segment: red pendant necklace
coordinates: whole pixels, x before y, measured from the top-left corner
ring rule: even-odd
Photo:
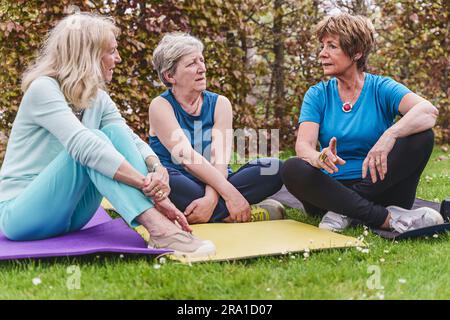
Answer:
[[[352,111],[353,107],[353,105],[349,102],[345,102],[344,104],[343,102],[342,108],[343,112],[347,113]]]
[[[357,82],[355,81],[354,91],[353,98],[352,96],[351,100],[347,101],[342,104],[342,111],[346,113],[348,113],[352,111],[353,107],[353,101],[356,96],[357,90]]]

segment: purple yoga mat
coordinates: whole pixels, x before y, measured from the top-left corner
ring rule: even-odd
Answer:
[[[171,252],[169,250],[155,249],[148,249],[144,240],[121,219],[111,219],[107,213],[100,207],[94,216],[82,230],[71,233],[61,236],[43,240],[29,241],[11,241],[7,239],[0,232],[0,260],[5,260],[35,258],[69,256],[83,255],[102,252],[142,254],[154,254],[156,255]]]

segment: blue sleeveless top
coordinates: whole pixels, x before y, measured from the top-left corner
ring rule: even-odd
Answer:
[[[182,130],[190,142],[193,149],[210,162],[211,152],[212,130],[214,123],[214,118],[216,103],[218,98],[218,94],[207,91],[203,91],[203,102],[200,115],[197,116],[191,115],[184,110],[174,96],[170,89],[160,95],[169,102],[173,109],[176,118]],[[194,180],[198,180],[184,169],[176,160],[172,158],[170,153],[161,142],[157,136],[149,136],[149,145],[159,158],[163,166],[175,169],[179,171],[184,175]]]

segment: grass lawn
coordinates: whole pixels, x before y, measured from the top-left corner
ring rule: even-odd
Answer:
[[[450,248],[449,234],[419,240],[395,242],[384,240],[370,232],[364,239],[369,245],[369,253],[364,253],[355,249],[333,250],[314,252],[306,259],[300,254],[269,257],[231,262],[194,264],[190,266],[170,261],[163,263],[153,257],[106,255],[95,255],[84,257],[0,262],[0,299],[384,299],[450,299]],[[417,196],[428,200],[439,201],[450,196],[450,160],[436,161],[437,157],[446,154],[439,148],[435,148],[431,159],[422,177]],[[319,220],[307,217],[297,209],[288,209],[289,218],[318,225]],[[80,289],[68,289],[67,282],[73,281],[73,274],[68,272],[69,266],[76,266],[80,272]],[[346,231],[346,235],[360,236],[365,229],[359,228]],[[32,283],[36,277],[42,282],[37,285]],[[376,289],[370,289],[367,283],[376,285]]]

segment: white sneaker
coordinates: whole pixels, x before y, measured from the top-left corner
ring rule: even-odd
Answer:
[[[444,223],[443,218],[440,213],[435,210],[431,208],[426,207],[422,207],[414,210],[410,210],[406,209],[396,206],[389,206],[387,208],[391,216],[390,225],[391,228],[400,233],[426,227],[440,224]]]
[[[320,229],[324,229],[336,232],[341,232],[351,224],[352,219],[344,215],[338,214],[334,212],[330,211],[328,211],[323,217],[320,223],[319,222],[319,227]]]
[[[185,257],[198,257],[214,255],[216,251],[216,248],[213,242],[209,240],[202,240],[187,232],[180,230],[174,234],[166,236],[150,236],[148,244],[148,248],[153,248],[160,249],[158,248],[170,249],[174,251],[172,254],[176,256]]]

